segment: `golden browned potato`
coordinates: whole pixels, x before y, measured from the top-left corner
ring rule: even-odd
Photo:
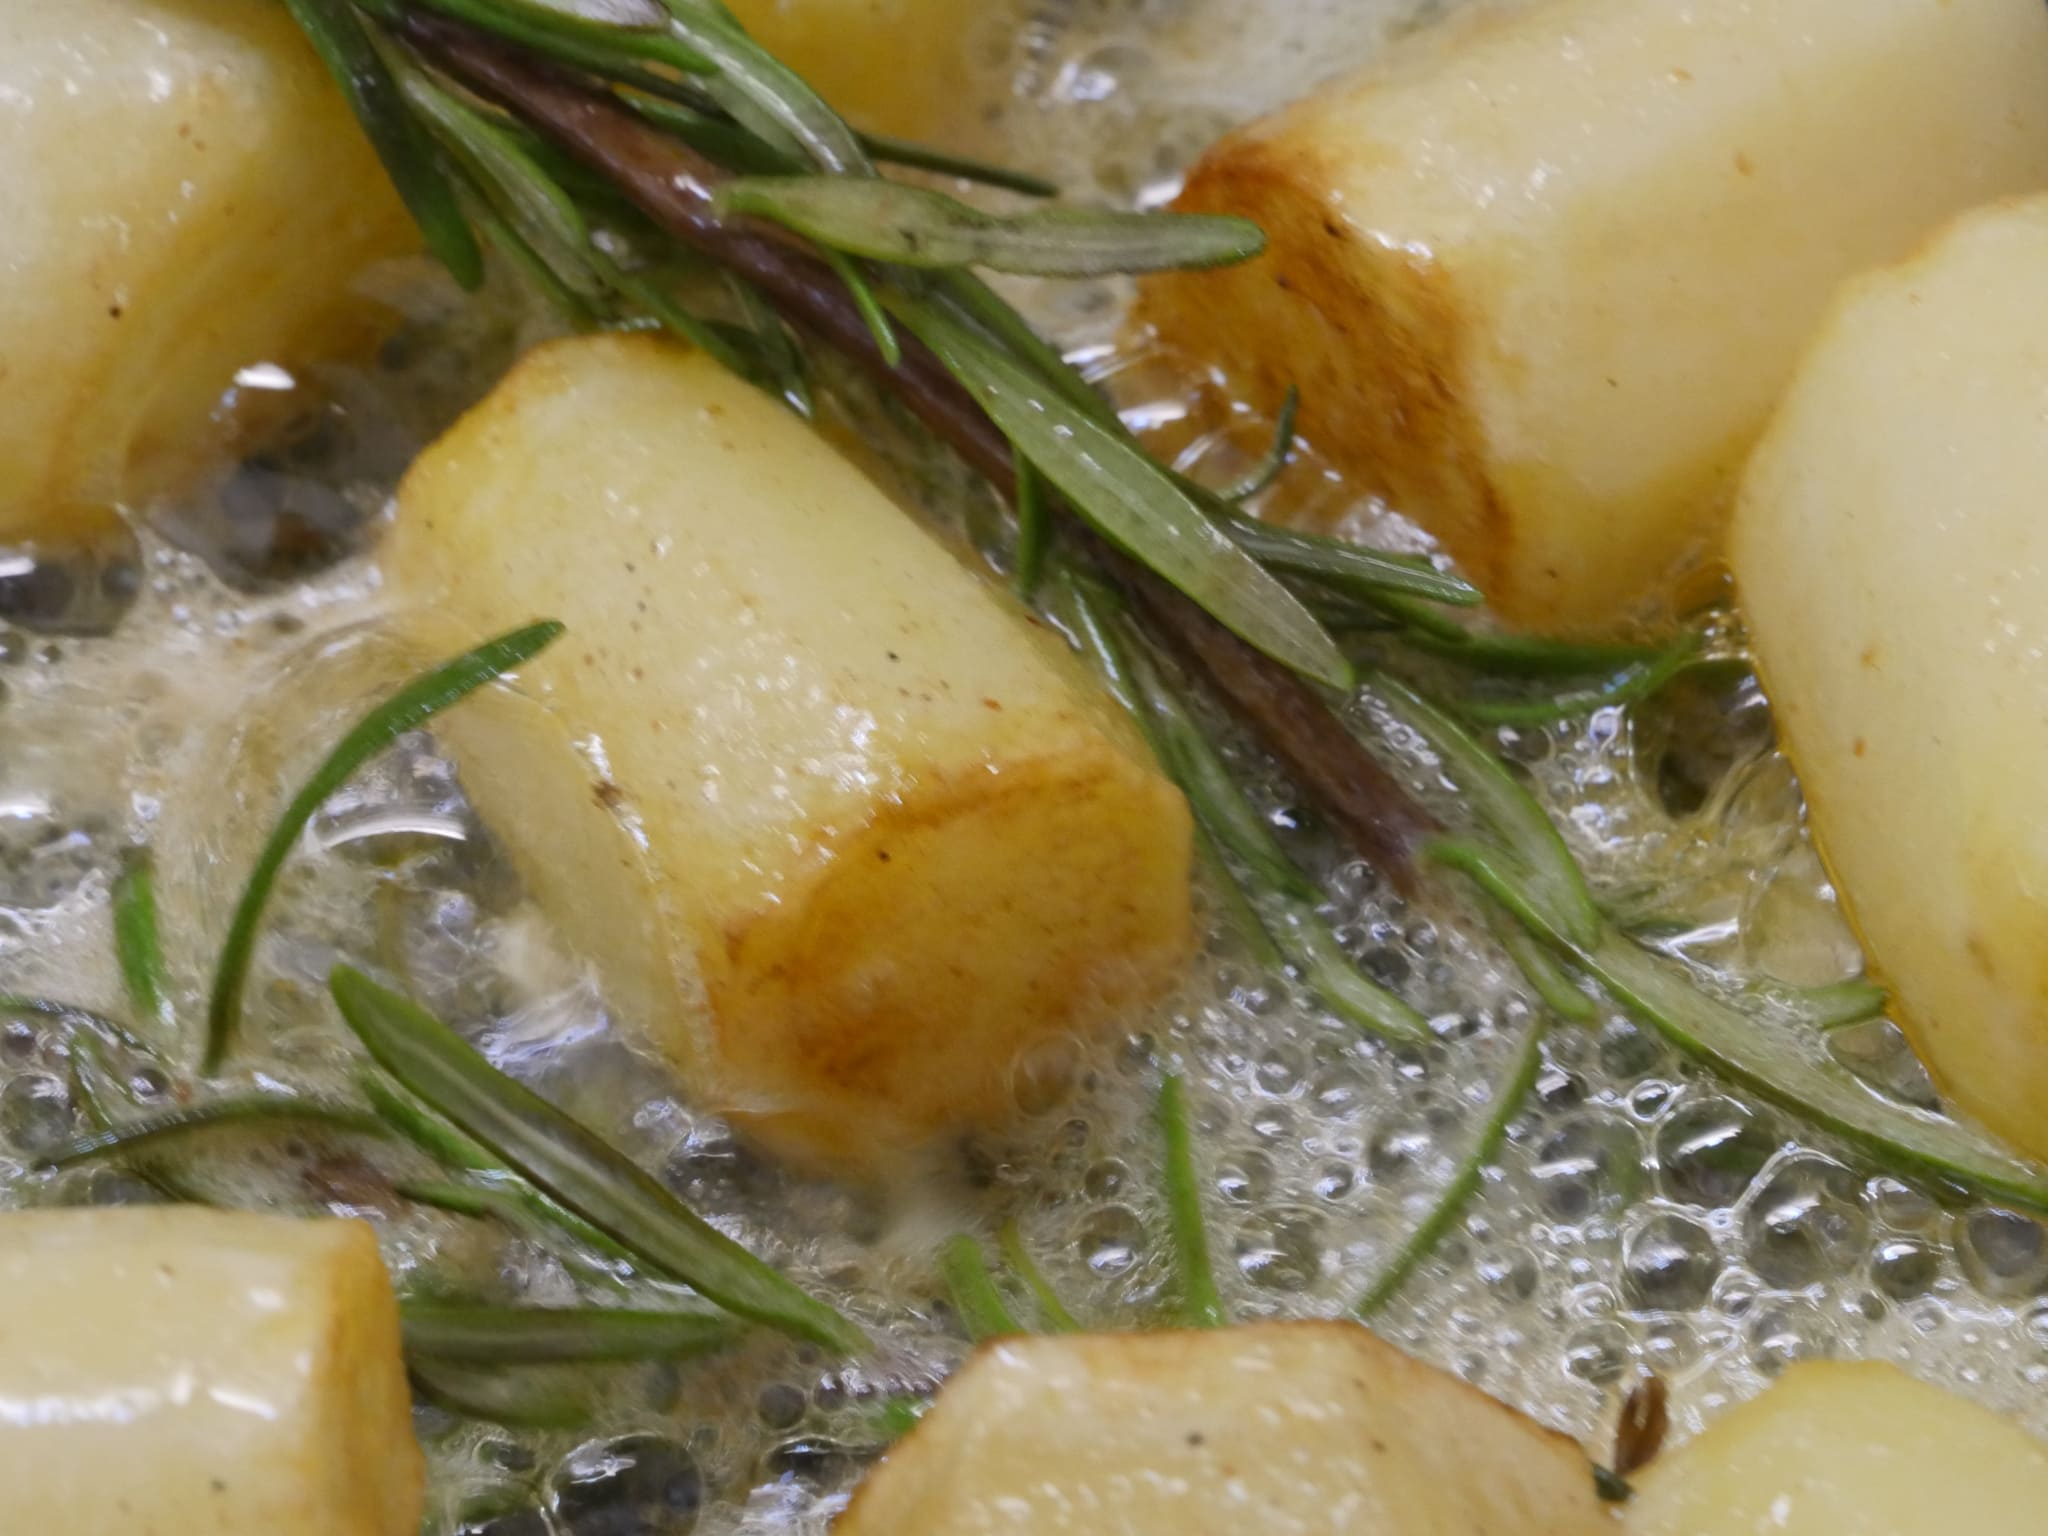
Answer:
[[[101,1536],[415,1536],[422,1516],[424,1466],[413,1434],[396,1305],[371,1228],[360,1223],[158,1207],[0,1213],[0,1525],[11,1532]]]
[[[63,541],[104,521],[107,507],[173,491],[234,444],[247,421],[228,396],[243,368],[266,363],[288,370],[360,340],[368,318],[348,286],[367,261],[411,247],[410,224],[347,107],[282,5],[252,0],[11,0],[0,12],[0,159],[7,189],[0,235],[0,543]],[[238,391],[261,404],[271,388]]]
[[[1632,1536],[1987,1536],[2037,1531],[2048,1516],[2048,1448],[1996,1414],[1878,1362],[1811,1362],[1797,1365],[1763,1395],[1716,1420],[1698,1438],[1637,1474],[1623,1525]]]
[[[2048,1158],[2048,825],[2040,795],[2048,770],[2048,530],[2039,505],[2048,470],[2041,412],[2048,384],[2048,199],[2028,199],[1966,217],[1912,259],[1851,286],[1814,342],[1744,480],[1731,546],[1739,593],[1780,731],[1800,774],[1821,848],[1876,967],[1891,986],[1909,1034],[1946,1094],[2019,1147]]]
[[[1396,47],[1388,59],[1224,140],[1198,164],[1178,207],[1250,215],[1268,229],[1271,253],[1242,268],[1154,282],[1145,311],[1171,339],[1226,364],[1253,398],[1272,406],[1290,381],[1302,387],[1305,431],[1324,452],[1437,534],[1511,621],[1546,630],[1600,630],[1683,593],[1682,567],[1717,553],[1730,486],[1832,289],[1854,271],[1895,257],[1942,219],[1987,198],[2048,185],[2048,10],[2030,0],[1546,0],[1503,21],[1454,21]]]
[[[487,701],[446,718],[468,789],[513,844],[529,884],[582,952],[601,957],[613,994],[673,1053],[698,1092],[788,1150],[835,1162],[883,1162],[939,1131],[1001,1117],[1020,1052],[1105,1024],[1170,981],[1189,946],[1189,820],[1184,803],[1053,641],[944,550],[784,408],[703,358],[649,338],[608,337],[545,346],[423,457],[405,482],[384,566],[396,595],[443,650],[544,614],[567,621],[569,635],[525,674],[561,724],[550,742]]]
[[[976,0],[731,0],[731,9],[763,45],[807,80],[829,103],[860,128],[950,143],[971,125],[967,106],[972,94],[957,87],[969,63],[971,38],[988,7]],[[952,88],[933,89],[933,82],[952,82]]]
[[[1595,1494],[1592,1468],[1572,1440],[1541,1427],[1459,1380],[1409,1358],[1354,1323],[1269,1323],[1217,1331],[1014,1339],[988,1345],[947,1385],[930,1413],[861,1487],[834,1536],[985,1536],[1026,1530],[1037,1536],[1233,1536],[1256,1532],[1327,1536],[1597,1536],[1613,1525]]]

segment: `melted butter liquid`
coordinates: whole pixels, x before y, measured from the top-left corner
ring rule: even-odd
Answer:
[[[726,1229],[856,1315],[882,1342],[875,1358],[843,1369],[767,1337],[709,1364],[606,1372],[587,1430],[514,1433],[422,1410],[438,1526],[513,1535],[823,1532],[874,1452],[873,1409],[883,1395],[929,1388],[966,1353],[932,1267],[943,1237],[1012,1217],[1075,1313],[1103,1328],[1151,1322],[1169,1281],[1150,1094],[1162,1059],[1190,1072],[1214,1249],[1237,1318],[1341,1315],[1430,1205],[1475,1130],[1532,1009],[1476,920],[1447,893],[1410,905],[1332,848],[1282,782],[1240,749],[1261,806],[1329,892],[1338,934],[1369,970],[1434,1018],[1439,1040],[1417,1050],[1368,1043],[1250,964],[1229,928],[1215,923],[1183,990],[1072,1067],[1065,1098],[1019,1083],[1024,1119],[1008,1139],[975,1147],[921,1190],[884,1197],[790,1179],[700,1113],[535,915],[429,736],[411,738],[326,807],[282,885],[251,989],[242,1074],[340,1089],[354,1058],[320,991],[337,958],[396,970],[498,1061],[588,1119]],[[1679,1059],[1655,1036],[1611,1010],[1592,1028],[1554,1031],[1537,1089],[1463,1220],[1376,1325],[1401,1344],[1600,1449],[1619,1395],[1644,1368],[1666,1376],[1681,1433],[1798,1359],[1837,1354],[1886,1357],[2048,1430],[2048,1239],[2029,1217],[1896,1178]],[[284,467],[270,491],[325,514],[370,551],[265,591],[231,587],[234,485],[158,514],[210,562],[146,534],[136,606],[111,637],[0,636],[0,988],[120,1010],[106,902],[123,845],[154,844],[181,1017],[194,1029],[228,903],[286,788],[404,667],[380,637],[373,523],[405,461],[527,338],[508,310],[458,311],[432,283],[410,292],[412,342],[338,384],[326,439]],[[1639,712],[1503,736],[1609,900],[1673,923],[1674,943],[1700,963],[1812,985],[1853,973],[1858,959],[1800,823],[1798,792],[1752,684],[1686,684]],[[1012,157],[1093,196],[1157,202],[1216,131],[1371,51],[1419,15],[1415,1],[1032,0],[978,21],[988,129]],[[402,1285],[504,1299],[568,1302],[577,1279],[547,1247],[395,1201],[389,1178],[425,1172],[394,1151],[276,1138],[218,1142],[192,1176],[213,1197],[371,1216]],[[1270,425],[1230,408],[1227,389],[1121,337],[1121,290],[1106,284],[1019,289],[1168,452],[1220,481],[1256,458]],[[104,1172],[38,1177],[28,1159],[80,1127],[59,1029],[0,1023],[0,1203],[148,1199],[134,1179]],[[1308,452],[1273,494],[1280,516],[1325,503],[1362,536],[1420,548],[1420,534],[1348,489]],[[1862,1071],[1911,1097],[1927,1089],[1889,1024],[1838,1039]],[[127,1062],[143,1099],[176,1091],[141,1063]]]

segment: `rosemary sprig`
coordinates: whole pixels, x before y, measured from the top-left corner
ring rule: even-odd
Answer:
[[[398,738],[539,653],[563,632],[560,623],[545,621],[510,632],[423,674],[370,712],[348,732],[289,803],[266,842],[246,882],[216,966],[208,1016],[208,1035],[202,1067],[210,1075],[223,1064],[239,1022],[242,996],[264,912],[283,866],[319,807],[369,761]]]
[[[1074,405],[968,325],[935,304],[898,296],[893,309],[980,403],[995,423],[1098,532],[1160,574],[1243,639],[1295,671],[1332,687],[1349,687],[1352,668],[1327,632],[1282,583],[1236,544],[1166,470],[1123,435]]]
[[[1782,1030],[1707,993],[1688,976],[1609,927],[1589,945],[1578,945],[1554,928],[1515,873],[1485,849],[1449,841],[1434,852],[1443,862],[1468,874],[1543,939],[1578,964],[1622,1004],[1683,1051],[1808,1121],[1858,1145],[1884,1164],[1942,1178],[2038,1210],[2048,1211],[2048,1168],[2013,1155],[1994,1140],[1952,1120],[1877,1095],[1843,1069]]]
[[[936,269],[978,266],[1011,273],[1072,277],[1201,268],[1237,263],[1258,255],[1265,247],[1264,233],[1251,221],[1229,216],[1144,214],[1044,206],[1009,216],[990,214],[937,191],[886,180],[828,176],[739,177],[719,188],[712,205],[721,212],[764,218],[795,231],[823,248],[910,268]]]
[[[1519,784],[1501,761],[1473,738],[1451,717],[1409,686],[1383,673],[1367,678],[1367,691],[1381,699],[1400,725],[1415,733],[1437,758],[1446,777],[1461,791],[1483,825],[1498,837],[1526,875],[1530,889],[1551,922],[1577,942],[1589,942],[1600,930],[1601,918],[1582,873],[1542,806]]]
[[[153,863],[146,849],[130,849],[112,888],[112,907],[114,938],[117,960],[129,1001],[138,1017],[149,1021],[167,1042],[175,1038],[178,1024],[168,993],[167,971],[161,944],[154,888]]]
[[[34,1159],[33,1167],[47,1171],[106,1161],[117,1161],[223,1130],[271,1126],[297,1126],[379,1138],[388,1133],[380,1120],[353,1107],[275,1093],[262,1093],[228,1097],[192,1106],[179,1106],[149,1113],[72,1140]]]
[[[442,1167],[464,1178],[462,1182],[400,1181],[394,1187],[403,1198],[459,1214],[493,1218],[555,1249],[565,1262],[586,1276],[614,1286],[634,1262],[630,1250],[553,1200],[497,1158],[373,1070],[359,1073],[358,1082],[374,1113],[395,1132],[418,1147]],[[561,1252],[563,1238],[570,1244],[567,1252]]]
[[[1093,659],[1112,694],[1134,718],[1161,765],[1187,795],[1203,841],[1224,879],[1236,888],[1253,923],[1316,998],[1337,1015],[1377,1037],[1414,1043],[1430,1038],[1427,1020],[1407,1003],[1363,974],[1345,953],[1317,910],[1321,894],[1289,858],[1267,825],[1245,800],[1211,741],[1116,614],[1114,598],[1089,581],[1062,572],[1062,607],[1079,647]]]
[[[342,1015],[378,1063],[405,1087],[558,1201],[630,1250],[654,1270],[686,1284],[728,1311],[842,1352],[857,1351],[867,1342],[860,1330],[684,1207],[667,1189],[590,1130],[497,1069],[455,1032],[423,1009],[345,966],[331,977],[331,990]]]
[[[1212,1328],[1223,1326],[1228,1320],[1215,1280],[1202,1204],[1200,1179],[1196,1171],[1184,1082],[1176,1072],[1163,1077],[1155,1109],[1164,1144],[1164,1179],[1178,1299],[1178,1318],[1187,1327]]]
[[[399,194],[421,230],[430,249],[462,287],[473,290],[483,279],[482,255],[451,185],[439,166],[430,142],[406,107],[394,78],[348,0],[283,0],[346,97]]]
[[[702,1355],[731,1345],[741,1332],[727,1315],[705,1312],[586,1307],[550,1308],[481,1305],[435,1301],[406,1301],[401,1307],[403,1342],[409,1357],[483,1365],[587,1364],[679,1359]]]
[[[1080,1332],[1080,1326],[1031,1254],[1014,1219],[1004,1221],[998,1232],[998,1246],[1004,1262],[1031,1295],[1038,1311],[1042,1331],[1050,1333]]]
[[[988,1267],[980,1241],[971,1235],[961,1234],[950,1238],[942,1248],[938,1265],[952,1305],[971,1339],[976,1343],[1027,1332],[1011,1312]]]
[[[1514,1053],[1502,1079],[1495,1086],[1489,1111],[1474,1140],[1429,1211],[1371,1283],[1353,1309],[1359,1317],[1369,1319],[1398,1295],[1419,1265],[1434,1251],[1480,1188],[1486,1168],[1498,1157],[1509,1126],[1531,1093],[1542,1062],[1541,1048],[1547,1022],[1539,1015]]]

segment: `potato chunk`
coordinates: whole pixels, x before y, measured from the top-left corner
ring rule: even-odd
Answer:
[[[2048,199],[2030,199],[1968,216],[1912,260],[1850,287],[1817,338],[1745,477],[1731,543],[1738,589],[1781,735],[1801,775],[1818,841],[1876,968],[1892,987],[1908,1032],[1946,1094],[2019,1147],[2048,1158],[2048,820],[2041,812],[2041,785],[2048,780],[2048,525],[2040,510],[2048,459],[2040,412],[2048,390]]]
[[[1184,803],[1046,633],[1036,631],[783,408],[705,359],[648,338],[597,338],[544,346],[423,458],[406,481],[384,569],[416,622],[473,639],[546,613],[567,621],[569,636],[525,676],[587,750],[580,764],[488,705],[448,727],[468,785],[573,943],[604,962],[613,991],[676,1056],[697,1092],[790,1149],[828,1160],[886,1158],[939,1130],[999,1116],[1021,1051],[1101,1023],[1170,979],[1189,944],[1189,821]],[[630,848],[597,839],[598,806],[620,812],[644,849],[645,885],[623,878]],[[579,769],[583,788],[563,803],[563,764]]]
[[[968,66],[971,33],[988,7],[973,0],[732,0],[732,10],[762,44],[806,79],[835,108],[861,129],[925,138],[949,145],[974,126],[968,109],[972,93],[921,88],[911,82],[957,81]]]
[[[92,1536],[414,1536],[422,1514],[424,1462],[413,1439],[396,1304],[371,1229],[360,1223],[166,1208],[35,1211],[0,1215],[0,1497],[6,1530]]]
[[[1991,1536],[2040,1530],[2048,1504],[2048,1448],[1996,1414],[1877,1362],[1798,1364],[1762,1396],[1720,1417],[1698,1438],[1638,1474],[1624,1524],[1632,1536],[1831,1536]]]
[[[365,316],[348,302],[348,282],[368,260],[410,247],[408,220],[337,90],[281,5],[243,0],[12,0],[0,10],[0,163],[5,165],[6,213],[0,227],[0,542],[63,541],[103,521],[107,506],[172,491],[235,442],[246,414],[223,402],[243,367],[270,362],[288,370],[358,338]]]
[[[1039,1536],[1243,1536],[1247,1532],[1312,1536],[1596,1536],[1612,1525],[1595,1495],[1592,1470],[1574,1442],[1535,1424],[1461,1381],[1413,1360],[1353,1323],[1269,1323],[1220,1331],[1014,1339],[987,1346],[947,1385],[931,1413],[869,1478],[835,1529],[836,1536],[962,1536],[1027,1531]]]
[[[1249,214],[1268,229],[1271,253],[1240,269],[1155,282],[1146,309],[1167,336],[1227,365],[1253,398],[1273,406],[1290,380],[1303,389],[1305,431],[1326,453],[1438,535],[1507,617],[1528,627],[1583,631],[1611,627],[1651,602],[1680,600],[1688,558],[1717,553],[1729,490],[1805,339],[1841,279],[1900,253],[1943,218],[1990,197],[2048,186],[2048,10],[2030,0],[1549,0],[1503,21],[1459,19],[1396,47],[1385,60],[1221,142],[1196,168],[1178,207]]]

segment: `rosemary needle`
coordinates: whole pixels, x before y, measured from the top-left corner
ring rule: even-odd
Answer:
[[[345,735],[287,806],[267,840],[245,884],[216,966],[209,1008],[203,1071],[217,1072],[231,1045],[239,1022],[243,992],[265,909],[283,866],[319,807],[366,763],[405,734],[540,652],[562,634],[562,624],[547,620],[502,635],[418,677],[372,711]]]
[[[970,1338],[976,1343],[1027,1332],[1008,1307],[990,1272],[979,1240],[963,1233],[948,1240],[940,1252],[940,1269],[950,1300]]]
[[[1191,1328],[1222,1327],[1228,1320],[1215,1282],[1198,1175],[1196,1171],[1184,1082],[1178,1074],[1168,1073],[1162,1081],[1155,1109],[1164,1144],[1164,1183],[1177,1284],[1180,1322]]]
[[[72,1140],[36,1158],[33,1166],[47,1171],[120,1158],[219,1130],[272,1125],[300,1125],[358,1135],[383,1136],[387,1130],[380,1120],[359,1110],[318,1100],[268,1093],[236,1096],[192,1106],[180,1106],[143,1115]]]
[[[1012,1219],[1003,1223],[998,1233],[998,1246],[1005,1263],[1033,1297],[1045,1332],[1064,1333],[1080,1331],[1080,1326],[1034,1259],[1024,1241],[1016,1221]]]
[[[176,1019],[168,994],[166,965],[161,945],[151,857],[145,849],[133,849],[126,856],[112,891],[114,942],[124,985],[137,1016],[150,1022],[168,1042],[176,1036]]]
[[[1496,1087],[1488,1114],[1472,1144],[1430,1210],[1372,1282],[1354,1309],[1361,1318],[1369,1318],[1394,1298],[1458,1218],[1482,1182],[1485,1168],[1497,1157],[1509,1125],[1530,1094],[1542,1062],[1541,1047],[1546,1022],[1539,1015],[1510,1059],[1508,1070]]]
[[[704,1312],[582,1307],[546,1308],[410,1301],[400,1307],[404,1344],[409,1355],[478,1364],[514,1365],[621,1362],[675,1359],[706,1353],[730,1345],[741,1333],[728,1315]]]
[[[616,1240],[663,1275],[679,1280],[729,1311],[842,1352],[856,1351],[867,1342],[859,1329],[683,1206],[668,1190],[629,1159],[539,1095],[500,1072],[457,1033],[416,1005],[345,966],[332,974],[330,988],[344,1018],[375,1059],[404,1086],[567,1208]]]

